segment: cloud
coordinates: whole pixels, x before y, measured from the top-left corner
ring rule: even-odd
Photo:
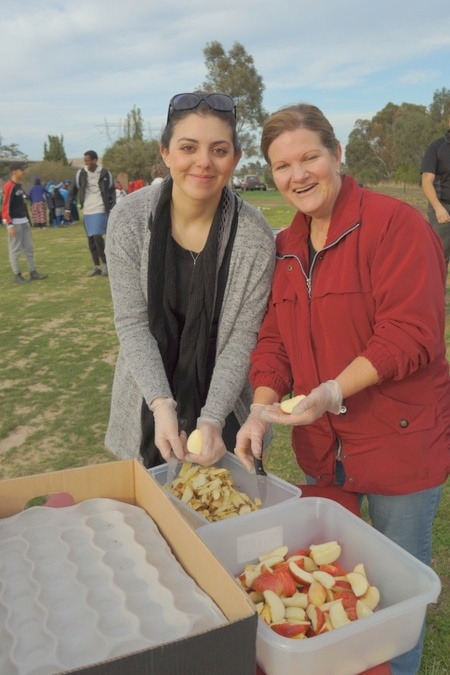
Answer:
[[[66,152],[72,156],[83,152],[87,140],[97,139],[100,153],[108,143],[104,120],[116,126],[135,105],[141,109],[145,123],[158,136],[171,95],[197,87],[206,77],[203,50],[208,42],[219,41],[228,51],[236,40],[244,45],[265,85],[264,105],[269,111],[300,98],[324,107],[328,113],[345,115],[349,122],[356,119],[363,100],[368,109],[378,111],[395,98],[428,105],[434,91],[447,85],[450,53],[450,19],[447,0],[431,0],[424,6],[382,0],[372,4],[354,0],[323,0],[317,3],[283,0],[267,4],[254,0],[229,0],[219,6],[199,0],[168,0],[158,5],[142,0],[127,3],[117,0],[80,0],[76,4],[60,0],[25,1],[10,5],[2,17],[1,40],[3,57],[0,63],[0,133],[5,142],[15,142],[30,156],[41,152],[48,134],[64,135]]]

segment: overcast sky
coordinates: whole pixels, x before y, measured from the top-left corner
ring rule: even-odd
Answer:
[[[197,88],[206,78],[203,50],[207,42],[219,41],[227,52],[237,40],[254,59],[255,67],[265,83],[263,106],[269,113],[286,104],[304,101],[318,105],[330,120],[344,147],[357,118],[369,119],[389,102],[429,105],[436,90],[450,87],[450,0],[430,0],[421,3],[408,0],[216,0],[160,0],[77,0],[21,0],[2,11],[0,30],[0,135],[4,144],[16,143],[30,159],[41,159],[48,135],[63,136],[67,157],[80,157],[89,148],[100,153],[118,137],[119,127],[135,104],[142,111],[146,135],[159,138],[171,95]]]

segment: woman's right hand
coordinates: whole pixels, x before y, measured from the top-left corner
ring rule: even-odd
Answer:
[[[179,460],[183,460],[185,454],[179,432],[178,418],[176,412],[177,405],[174,399],[161,397],[153,400],[150,406],[154,416],[155,428],[155,444],[166,461],[170,458],[172,451]]]
[[[254,467],[253,456],[261,458],[263,449],[263,440],[265,435],[271,427],[271,424],[261,419],[260,414],[266,407],[262,404],[252,404],[250,408],[250,414],[236,436],[236,443],[235,454],[240,461],[250,473],[255,471]]]

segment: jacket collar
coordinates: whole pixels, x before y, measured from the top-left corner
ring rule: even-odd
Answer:
[[[342,180],[342,185],[335,203],[328,233],[326,245],[328,247],[359,224],[361,208],[362,189],[352,177],[345,175]],[[279,233],[277,237],[277,251],[278,255],[288,254],[296,250],[299,245],[304,245],[309,236],[311,218],[301,212],[297,212],[289,227]]]

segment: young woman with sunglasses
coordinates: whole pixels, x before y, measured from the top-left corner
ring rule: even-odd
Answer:
[[[228,184],[241,155],[236,133],[236,111],[233,99],[224,94],[195,92],[174,96],[170,102],[166,126],[161,137],[161,155],[171,174],[159,185],[142,189],[118,203],[111,215],[108,226],[107,253],[116,328],[120,345],[113,386],[110,419],[105,442],[112,452],[122,458],[140,457],[147,468],[167,461],[172,453],[178,458],[209,465],[221,458],[227,449],[233,451],[237,431],[248,415],[252,394],[247,378],[250,356],[267,302],[274,263],[274,238],[270,228],[260,213],[233,193]],[[185,438],[196,428],[202,432],[203,450],[200,456],[188,454]]]

